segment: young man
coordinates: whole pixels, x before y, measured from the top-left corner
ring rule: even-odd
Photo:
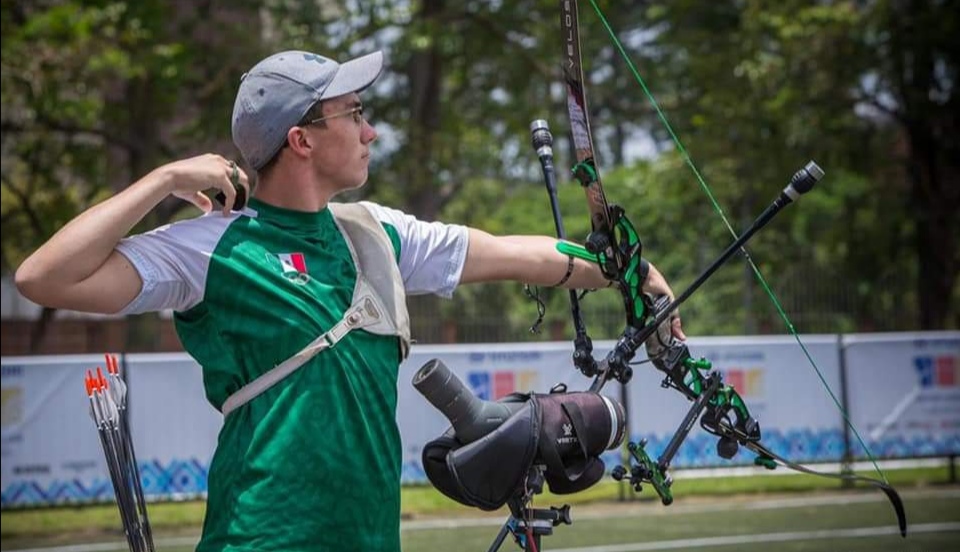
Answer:
[[[448,298],[459,284],[500,280],[591,289],[608,285],[596,267],[567,257],[556,251],[554,238],[531,236],[496,237],[477,229],[420,221],[399,211],[364,201],[359,207],[330,204],[336,194],[362,186],[368,178],[370,146],[378,134],[364,118],[359,94],[377,78],[384,64],[380,51],[342,64],[314,53],[287,51],[262,60],[241,79],[231,124],[234,142],[249,165],[259,174],[256,193],[242,210],[232,210],[237,197],[248,192],[248,178],[234,163],[212,153],[163,165],[113,197],[77,216],[20,266],[15,279],[24,296],[51,307],[106,313],[133,313],[172,308],[183,348],[203,367],[206,395],[226,415],[209,473],[208,507],[199,551],[399,550],[400,440],[395,418],[398,369],[410,340],[402,294],[434,293]],[[126,238],[133,226],[170,194],[196,204],[206,215]],[[661,274],[651,266],[644,290],[673,295]],[[225,205],[218,213],[203,190],[221,190]],[[682,338],[678,318],[673,331]]]

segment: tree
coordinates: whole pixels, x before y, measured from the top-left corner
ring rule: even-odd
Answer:
[[[861,39],[870,55],[869,69],[861,77],[857,99],[875,110],[877,128],[892,128],[898,134],[898,147],[894,150],[900,177],[906,179],[909,214],[913,224],[909,230],[916,254],[917,271],[915,285],[919,305],[920,327],[926,329],[944,328],[952,319],[953,326],[960,324],[958,277],[960,270],[960,130],[960,95],[957,84],[960,77],[960,42],[956,39],[960,25],[960,11],[955,1],[883,0],[868,3]]]
[[[2,269],[8,272],[73,216],[128,184],[162,162],[194,152],[214,149],[231,156],[232,149],[224,139],[235,86],[232,76],[240,74],[249,56],[250,43],[239,40],[258,13],[241,3],[228,15],[213,11],[210,1],[180,8],[161,1],[123,2],[65,2],[44,3],[3,2],[2,92],[3,222]],[[145,223],[154,226],[177,216],[185,204],[171,199],[160,206]],[[54,311],[46,308],[33,335],[37,346]],[[212,23],[222,23],[222,33],[208,35],[200,31]]]
[[[811,157],[827,169],[827,178],[815,194],[777,221],[792,226],[791,232],[768,232],[749,247],[758,261],[783,276],[778,284],[794,282],[784,291],[789,303],[808,302],[808,311],[843,312],[850,322],[846,329],[943,328],[957,312],[947,298],[956,293],[957,245],[956,122],[956,41],[951,39],[957,15],[948,2],[684,2],[652,6],[643,27],[651,30],[642,63],[674,123],[736,226],[745,227],[789,173]],[[744,330],[767,326],[766,315],[757,311],[747,279],[739,286],[743,310],[755,312]],[[818,213],[808,207],[813,202],[826,211]]]

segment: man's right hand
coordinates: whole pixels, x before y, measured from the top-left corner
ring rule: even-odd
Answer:
[[[194,204],[204,212],[210,212],[213,208],[213,203],[204,190],[216,189],[223,195],[223,212],[226,216],[233,210],[238,195],[235,182],[242,188],[242,198],[249,197],[249,180],[245,172],[233,162],[219,155],[210,153],[173,162],[158,168],[157,171],[163,172],[171,187],[170,194]]]

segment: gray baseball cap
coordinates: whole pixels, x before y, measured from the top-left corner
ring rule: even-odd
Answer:
[[[256,170],[262,168],[284,146],[288,130],[299,122],[316,102],[350,93],[364,90],[376,80],[383,68],[383,54],[379,51],[342,63],[317,54],[303,51],[285,51],[273,55],[261,61],[243,75],[236,98],[232,118],[232,136],[235,144],[247,162]]]

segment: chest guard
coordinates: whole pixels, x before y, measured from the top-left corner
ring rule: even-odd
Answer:
[[[245,385],[228,397],[220,409],[224,416],[256,397],[298,369],[321,351],[333,347],[351,331],[361,328],[376,335],[395,336],[399,339],[401,360],[405,359],[410,349],[410,328],[402,278],[396,262],[391,242],[380,222],[362,205],[331,203],[329,207],[350,252],[357,274],[351,305],[345,312],[341,320],[297,353]]]

